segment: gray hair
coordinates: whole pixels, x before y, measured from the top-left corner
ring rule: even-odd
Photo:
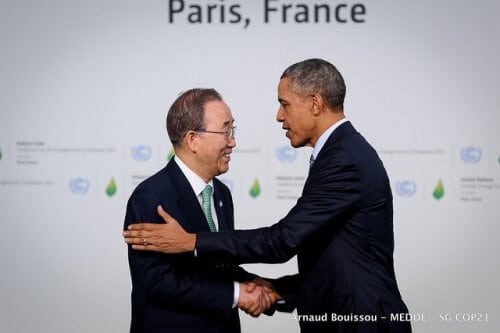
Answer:
[[[174,147],[178,147],[183,138],[189,130],[196,131],[203,128],[204,111],[204,107],[207,102],[214,101],[222,101],[221,95],[214,89],[195,88],[184,92],[173,102],[168,112],[166,122],[169,137]]]
[[[335,109],[339,107],[343,110],[343,105],[346,92],[346,87],[343,77],[334,65],[322,59],[308,59],[289,66],[282,74],[281,79],[285,78],[289,78],[291,82],[291,89],[301,97],[306,97],[314,93],[319,94],[323,99],[328,107]]]

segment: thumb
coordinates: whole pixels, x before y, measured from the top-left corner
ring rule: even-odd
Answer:
[[[161,205],[158,205],[157,208],[157,212],[160,216],[167,224],[173,222],[173,218],[163,209]]]
[[[250,282],[247,284],[246,291],[250,293],[253,292],[257,285],[255,284],[256,283]]]

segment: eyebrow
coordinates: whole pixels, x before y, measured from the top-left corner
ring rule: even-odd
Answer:
[[[229,121],[225,121],[223,124],[223,127],[227,127],[228,125],[232,125],[234,122],[235,121],[234,118]]]

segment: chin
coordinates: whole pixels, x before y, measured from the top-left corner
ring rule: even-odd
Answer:
[[[218,169],[219,173],[218,175],[219,175],[223,174],[229,171],[229,166],[225,167],[224,169],[224,167],[219,169],[219,171]]]
[[[290,144],[293,148],[297,148],[302,146],[300,143],[296,142],[295,142],[292,140],[290,140]]]

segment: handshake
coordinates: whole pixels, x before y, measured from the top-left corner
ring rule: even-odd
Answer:
[[[237,306],[248,314],[254,317],[258,317],[261,313],[266,311],[275,303],[282,298],[276,291],[271,283],[261,278],[255,278],[254,280],[240,284],[239,299]]]

